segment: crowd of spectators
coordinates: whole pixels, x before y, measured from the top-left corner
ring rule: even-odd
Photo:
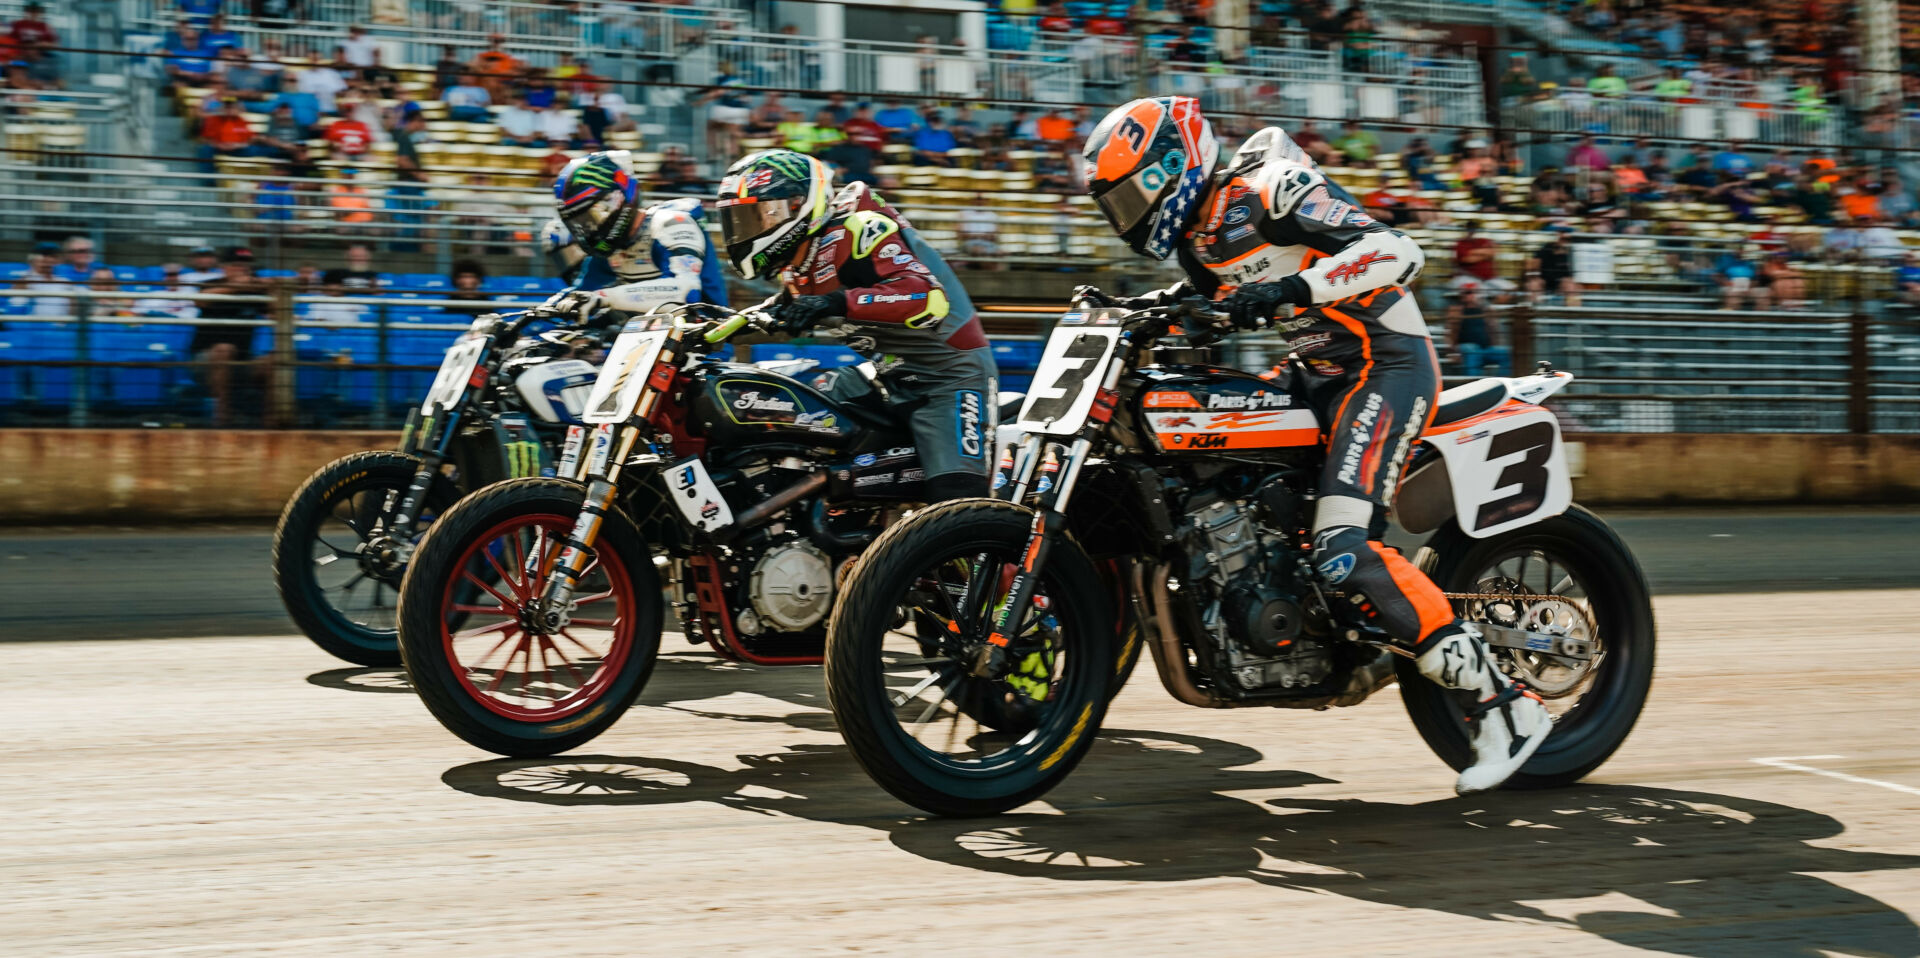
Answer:
[[[37,90],[63,87],[60,38],[45,16],[45,8],[40,2],[29,2],[23,7],[21,16],[9,24],[4,32],[0,32],[0,70],[4,70],[4,87],[11,90]]]

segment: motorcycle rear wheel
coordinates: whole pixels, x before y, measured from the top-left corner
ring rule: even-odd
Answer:
[[[531,570],[548,567],[581,511],[585,489],[568,481],[532,478],[495,483],[471,495],[440,517],[420,546],[401,586],[398,643],[407,672],[423,703],[444,726],[475,747],[512,757],[550,756],[578,747],[611,727],[632,706],[651,675],[659,650],[663,611],[658,577],[647,544],[623,513],[612,511],[601,525],[593,558],[581,577],[570,626],[551,634],[528,629],[525,611],[544,588],[545,576]]]
[[[392,666],[400,664],[393,605],[405,565],[376,569],[360,551],[379,532],[392,508],[409,487],[421,463],[417,457],[394,451],[369,451],[341,457],[320,468],[290,497],[277,523],[273,542],[272,563],[277,588],[293,623],[321,649],[343,660],[365,666]],[[431,487],[414,528],[423,530],[458,497],[450,483],[438,478]],[[322,582],[322,568],[336,568],[349,578],[331,586]],[[363,611],[345,607],[363,591],[373,605]],[[385,594],[389,599],[382,614],[378,603]],[[346,530],[327,531],[330,521]]]
[[[1566,691],[1579,690],[1578,698],[1543,696],[1555,717],[1555,730],[1505,787],[1521,789],[1559,787],[1577,782],[1605,762],[1626,739],[1643,709],[1650,690],[1655,660],[1655,628],[1647,582],[1630,550],[1600,517],[1577,504],[1561,515],[1490,539],[1471,539],[1451,526],[1430,543],[1438,556],[1428,574],[1445,592],[1480,593],[1494,580],[1514,588],[1511,572],[1518,564],[1520,585],[1534,578],[1528,567],[1538,557],[1552,561],[1535,593],[1551,592],[1557,582],[1573,583],[1585,593],[1586,615],[1596,646],[1596,659],[1588,667],[1593,672]],[[1455,695],[1421,676],[1411,659],[1397,658],[1396,665],[1404,705],[1424,740],[1447,764],[1459,771],[1472,761],[1460,704]],[[1493,653],[1511,675],[1527,653],[1494,648]]]
[[[852,754],[874,780],[901,801],[934,814],[958,817],[992,815],[1033,801],[1063,780],[1091,747],[1101,724],[1113,680],[1114,622],[1093,563],[1070,538],[1054,544],[1036,591],[1045,601],[1014,634],[1017,656],[1031,644],[1046,658],[1044,697],[1021,701],[1022,721],[1008,723],[998,710],[981,707],[982,697],[1015,694],[1008,682],[972,676],[964,652],[932,648],[911,625],[913,609],[922,609],[946,621],[967,621],[956,642],[979,641],[979,621],[1003,600],[1005,564],[1017,561],[1025,547],[1033,513],[1012,503],[977,499],[936,504],[882,533],[857,566],[829,625],[825,665],[830,706]],[[970,577],[985,576],[979,609],[960,614],[953,600]]]

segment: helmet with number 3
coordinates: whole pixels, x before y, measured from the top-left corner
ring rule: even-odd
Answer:
[[[1162,260],[1171,255],[1216,168],[1221,147],[1194,97],[1162,96],[1134,100],[1115,109],[1089,134],[1084,151],[1088,188],[1101,212],[1134,251]]]

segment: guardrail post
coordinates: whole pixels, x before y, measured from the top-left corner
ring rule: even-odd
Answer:
[[[389,306],[382,305],[375,307],[378,318],[376,334],[377,338],[376,377],[373,405],[374,422],[377,427],[384,427],[389,424],[388,411],[390,372],[387,366],[391,363],[390,350]]]
[[[1869,339],[1870,320],[1865,312],[1856,310],[1849,319],[1849,359],[1847,412],[1848,432],[1856,434],[1872,433],[1871,381],[1871,361]]]
[[[296,349],[295,336],[296,332],[291,283],[286,278],[275,278],[270,281],[269,313],[274,325],[274,340],[266,419],[269,428],[287,428],[293,425],[295,417]]]
[[[1509,333],[1512,354],[1511,371],[1513,375],[1525,375],[1531,372],[1534,365],[1535,339],[1533,304],[1522,303],[1507,313],[1510,318]]]
[[[76,335],[75,350],[76,364],[71,368],[72,400],[69,416],[70,425],[77,427],[87,426],[90,416],[90,387],[93,369],[89,364],[93,359],[91,347],[91,315],[97,301],[90,294],[82,299],[68,299],[69,304],[74,314]]]

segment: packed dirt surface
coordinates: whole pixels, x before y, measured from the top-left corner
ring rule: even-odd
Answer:
[[[1581,787],[1456,799],[1449,772],[1421,744],[1390,689],[1354,710],[1201,712],[1172,702],[1143,665],[1110,714],[1104,736],[1077,773],[1045,801],[991,820],[931,821],[886,796],[857,769],[834,732],[817,668],[755,669],[675,650],[630,715],[584,754],[545,760],[491,760],[442,731],[393,671],[343,668],[297,636],[0,644],[0,721],[13,745],[0,759],[0,955],[372,954],[771,955],[853,952],[883,955],[1587,955],[1638,951],[1705,956],[1920,955],[1920,684],[1912,677],[1920,590],[1678,596],[1659,600],[1660,657],[1652,704],[1623,750]]]

